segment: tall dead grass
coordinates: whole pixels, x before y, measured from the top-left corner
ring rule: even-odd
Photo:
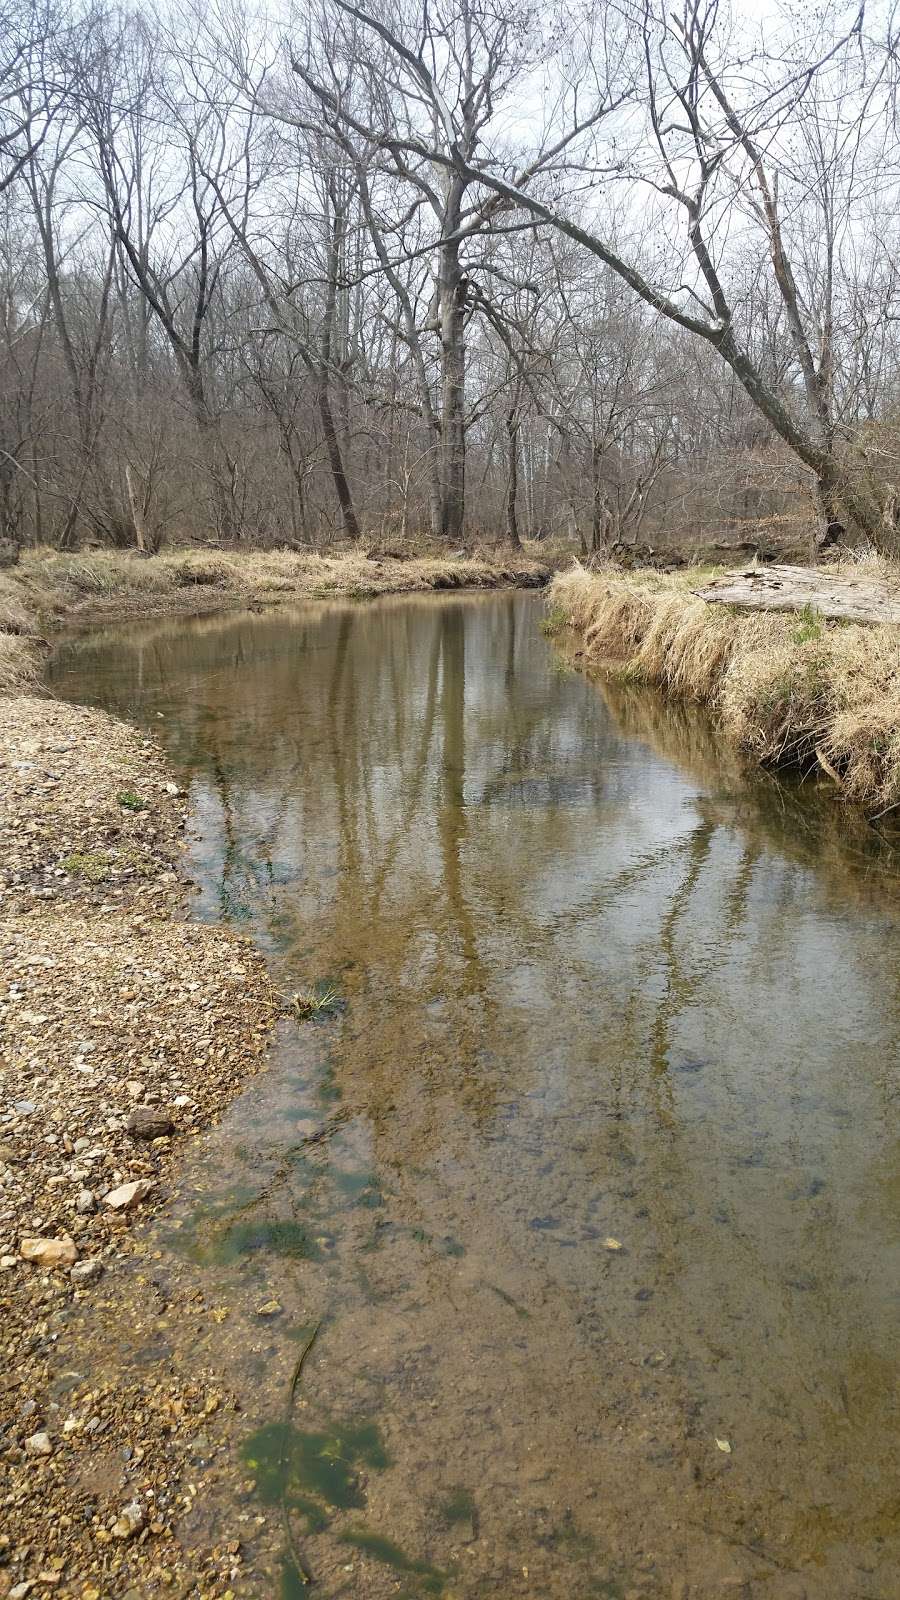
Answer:
[[[38,675],[38,659],[28,642],[17,635],[0,632],[0,694],[4,695],[21,692],[33,685]]]
[[[879,815],[900,805],[900,627],[828,622],[805,614],[780,615],[738,611],[706,604],[690,592],[706,575],[695,570],[676,574],[589,572],[577,566],[555,578],[548,593],[553,616],[583,637],[584,658],[624,678],[653,683],[677,698],[709,707],[727,737],[762,764],[821,770],[848,799]],[[885,574],[900,582],[900,574],[881,564]]]

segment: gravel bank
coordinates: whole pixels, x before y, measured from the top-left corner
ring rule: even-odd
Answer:
[[[22,695],[0,702],[0,1346],[0,1595],[56,1594],[90,1600],[166,1593],[224,1595],[239,1567],[239,1549],[216,1546],[187,1557],[174,1532],[172,1508],[183,1499],[181,1479],[196,1478],[195,1441],[233,1402],[212,1373],[151,1365],[140,1381],[96,1377],[112,1353],[122,1317],[160,1316],[151,1285],[136,1289],[133,1229],[167,1198],[181,1142],[216,1119],[242,1084],[262,1064],[278,1007],[263,961],[247,942],[226,930],[189,923],[177,868],[186,805],[156,746],[138,732],[94,710]],[[93,1376],[71,1370],[67,1352],[97,1350]],[[184,1306],[168,1306],[169,1316],[196,1311],[186,1282]]]

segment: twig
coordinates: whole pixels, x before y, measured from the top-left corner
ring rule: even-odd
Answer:
[[[313,1581],[312,1575],[306,1567],[299,1553],[291,1525],[287,1499],[287,1490],[285,1466],[285,1457],[288,1433],[295,1394],[304,1362],[317,1338],[322,1322],[316,1324],[311,1334],[303,1346],[293,1371],[288,1393],[286,1424],[281,1444],[279,1464],[279,1475],[281,1483],[281,1507],[289,1558],[293,1563],[298,1577],[302,1584],[309,1586]]]

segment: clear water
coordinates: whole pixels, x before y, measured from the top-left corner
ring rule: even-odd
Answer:
[[[123,1334],[121,1361],[208,1360],[226,1371],[243,1396],[213,1497],[217,1533],[234,1527],[245,1548],[247,1595],[302,1594],[307,1571],[323,1596],[604,1597],[737,1595],[885,1600],[900,1593],[898,1455],[900,1138],[896,857],[870,832],[807,792],[739,778],[702,724],[571,674],[539,632],[540,600],[513,594],[331,605],[107,631],[60,647],[51,676],[56,693],[101,704],[156,729],[190,788],[198,915],[235,921],[267,950],[280,988],[335,993],[316,1021],[283,1023],[271,1065],[189,1157],[183,1185],[150,1237],[160,1281],[193,1279],[227,1317],[167,1328],[154,1346]],[[199,1515],[184,1537],[210,1535]]]

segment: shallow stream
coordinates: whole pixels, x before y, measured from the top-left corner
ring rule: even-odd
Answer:
[[[699,722],[585,681],[540,637],[541,599],[508,594],[333,604],[105,631],[60,647],[50,677],[55,693],[107,707],[157,731],[190,790],[198,916],[238,923],[264,947],[283,991],[312,990],[326,1002],[313,1021],[283,1023],[271,1065],[188,1157],[180,1193],[152,1231],[161,1274],[191,1272],[224,1319],[169,1333],[163,1354],[192,1337],[242,1393],[234,1475],[221,1485],[249,1529],[251,1595],[301,1594],[304,1567],[322,1596],[570,1599],[733,1595],[795,1600],[891,1600],[899,1593],[900,1151],[897,858],[831,804],[767,781],[742,782]]]

